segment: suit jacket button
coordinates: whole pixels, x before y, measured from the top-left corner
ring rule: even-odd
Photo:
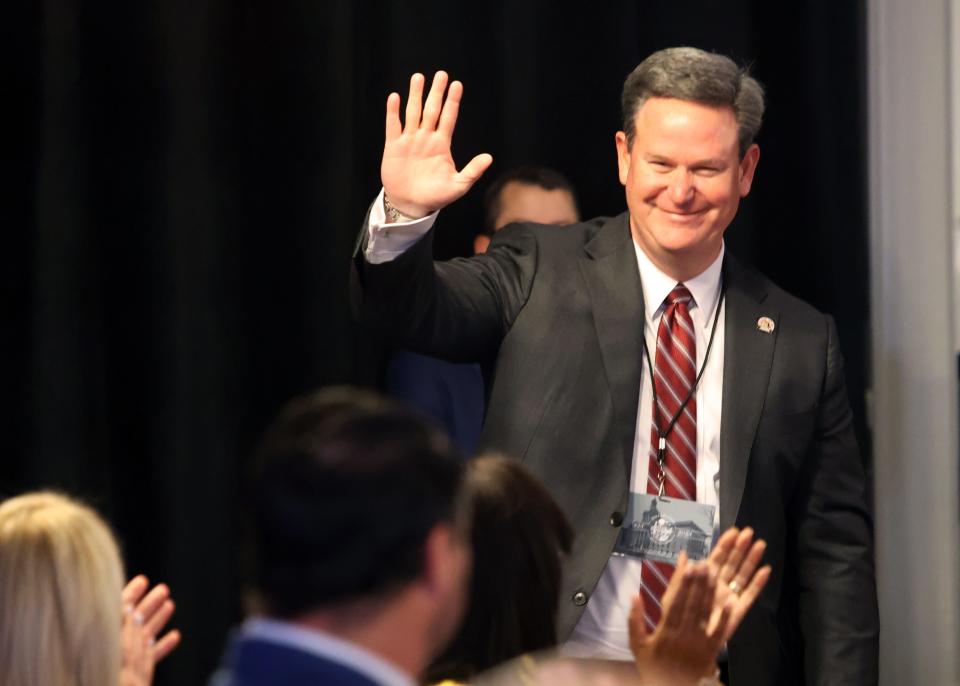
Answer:
[[[581,590],[579,590],[573,595],[572,599],[573,603],[578,606],[582,606],[586,604],[588,597],[586,593]]]
[[[623,520],[623,516],[620,512],[616,511],[611,514],[610,519],[610,523],[612,527],[618,527],[622,524]]]

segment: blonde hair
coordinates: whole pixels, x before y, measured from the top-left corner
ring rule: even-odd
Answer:
[[[121,662],[122,590],[124,575],[117,543],[105,522],[90,508],[61,494],[41,492],[15,497],[0,504],[0,682],[5,686],[102,686],[118,684]]]

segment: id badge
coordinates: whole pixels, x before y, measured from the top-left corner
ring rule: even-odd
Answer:
[[[715,506],[703,504],[692,501],[631,492],[626,517],[619,533],[614,549],[613,554],[675,564],[680,552],[685,552],[690,560],[706,559],[714,543],[714,524]]]

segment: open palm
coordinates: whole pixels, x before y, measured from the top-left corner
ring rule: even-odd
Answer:
[[[385,141],[381,170],[381,179],[387,196],[394,207],[404,214],[413,217],[422,217],[461,198],[492,163],[492,156],[485,154],[476,155],[461,171],[457,171],[451,152],[451,143],[464,87],[459,81],[453,81],[447,91],[448,75],[440,70],[435,76],[428,97],[423,102],[424,75],[414,74],[411,78],[403,126],[400,119],[400,95],[392,92],[387,99]]]

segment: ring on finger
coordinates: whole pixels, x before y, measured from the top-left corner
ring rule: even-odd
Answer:
[[[743,588],[739,582],[735,579],[730,581],[728,585],[731,591],[735,594],[739,596],[743,590]]]

